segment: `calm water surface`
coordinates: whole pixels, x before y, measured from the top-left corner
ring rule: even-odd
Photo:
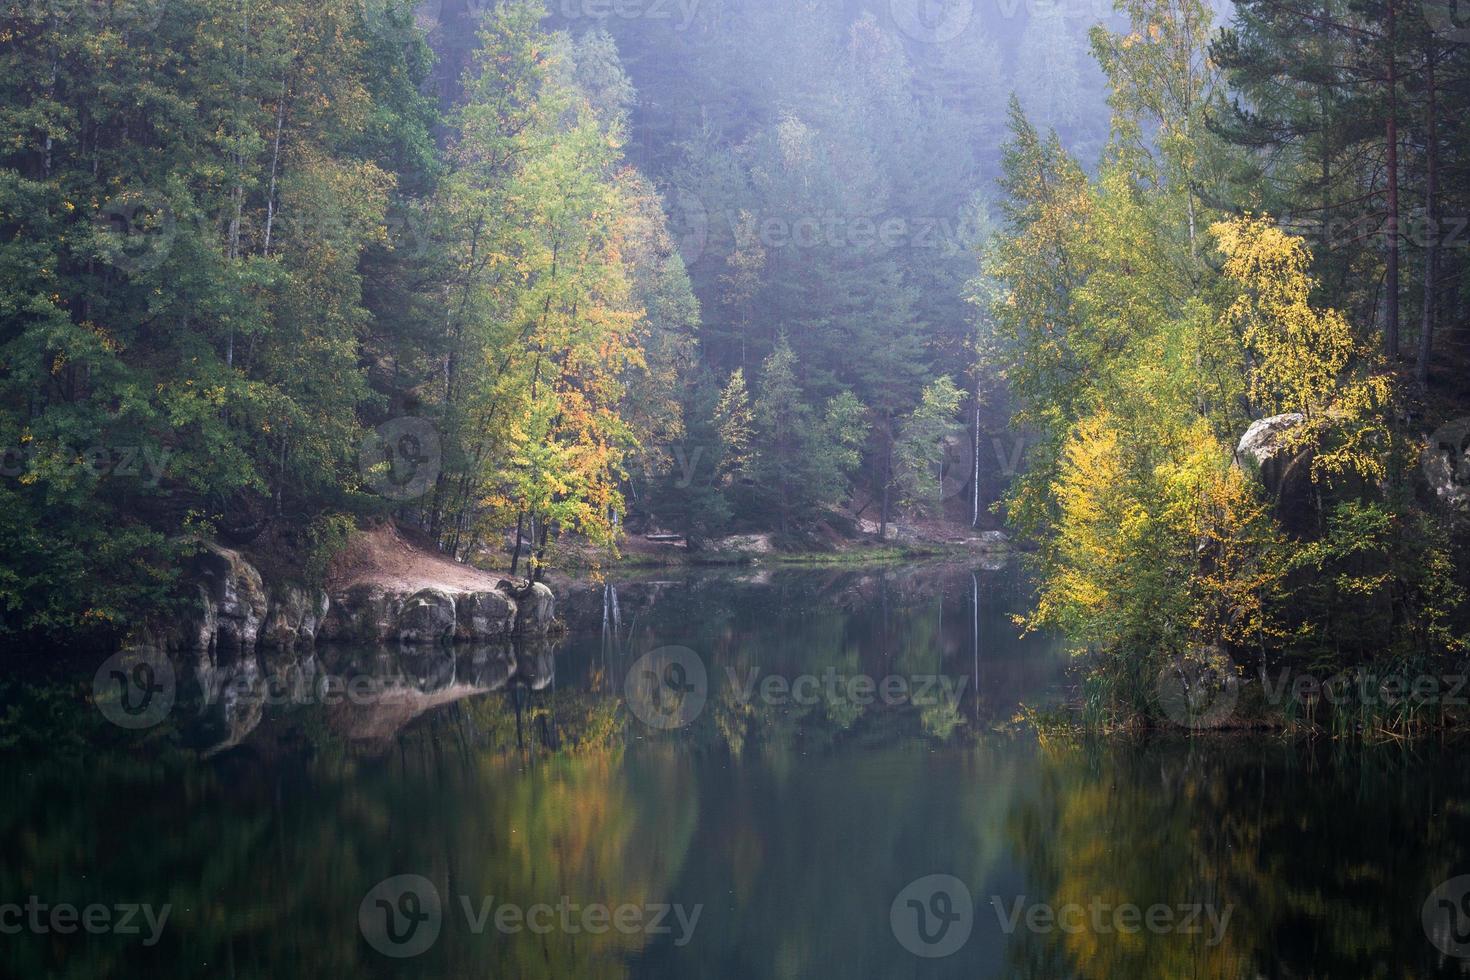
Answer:
[[[1019,638],[1011,619],[1029,598],[1016,571],[949,569],[666,573],[559,589],[571,631],[565,640],[518,650],[397,651],[336,649],[179,671],[175,703],[158,725],[131,731],[109,723],[92,701],[94,662],[67,663],[0,688],[0,973],[21,977],[1072,977],[1388,977],[1464,975],[1470,960],[1455,957],[1455,903],[1426,929],[1421,913],[1437,884],[1470,870],[1470,772],[1457,746],[1421,745],[1356,749],[1264,739],[1182,737],[1041,744],[1013,721],[1020,705],[1054,702],[1067,684],[1065,656],[1048,637]],[[311,685],[325,675],[360,684],[336,700]],[[95,932],[76,926],[91,906]]]

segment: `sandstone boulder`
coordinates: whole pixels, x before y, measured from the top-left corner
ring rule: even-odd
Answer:
[[[456,623],[455,598],[447,592],[437,589],[427,588],[414,593],[398,604],[398,614],[393,628],[399,642],[407,644],[422,644],[446,642],[453,639]]]
[[[514,630],[518,606],[502,591],[478,591],[461,593],[455,597],[455,640],[471,642],[484,641],[509,636]]]
[[[263,647],[285,650],[311,646],[330,608],[330,599],[325,591],[312,591],[288,585],[272,600],[264,627],[260,635],[260,643]]]

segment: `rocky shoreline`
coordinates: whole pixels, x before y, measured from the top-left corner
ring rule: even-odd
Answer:
[[[328,725],[354,741],[385,743],[408,722],[432,707],[513,686],[541,689],[554,675],[555,598],[546,584],[507,580],[418,552],[397,556],[387,569],[372,567],[318,589],[267,580],[242,552],[202,540],[181,581],[185,608],[170,621],[153,623],[134,632],[123,655],[150,662],[155,676],[168,676],[168,704],[180,697],[192,706],[179,716],[188,742],[206,755],[238,746],[277,708],[310,703],[324,708]]]
[[[555,627],[555,597],[545,584],[499,580],[491,590],[432,585],[396,588],[369,580],[336,589],[307,589],[292,584],[266,584],[258,570],[239,551],[205,541],[184,578],[188,598],[185,611],[175,620],[143,627],[132,644],[169,653],[246,654],[262,650],[300,650],[324,641],[409,645],[503,642],[518,636],[542,636]]]

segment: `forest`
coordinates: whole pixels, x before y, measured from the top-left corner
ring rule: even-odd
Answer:
[[[1437,0],[1325,0],[1305,9],[1278,0],[973,3],[968,0],[690,0],[683,3],[501,0],[8,0],[0,19],[0,630],[6,646],[116,641],[175,601],[177,568],[202,538],[247,544],[312,580],[358,528],[391,519],[454,559],[533,579],[577,553],[614,563],[629,534],[678,534],[692,553],[727,535],[766,531],[790,551],[827,548],[833,539],[892,540],[894,525],[1005,529],[1033,567],[1037,600],[1016,629],[1057,630],[1089,664],[1083,694],[1097,718],[1121,722],[1151,714],[1155,675],[1167,664],[1239,671],[1289,661],[1320,670],[1458,665],[1468,651],[1470,568],[1470,277],[1470,30]]]

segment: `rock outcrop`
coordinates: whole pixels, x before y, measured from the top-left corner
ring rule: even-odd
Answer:
[[[325,640],[375,642],[396,639],[395,628],[400,597],[390,592],[383,586],[375,583],[362,583],[334,595],[329,612],[322,625],[321,638]]]
[[[1422,456],[1422,469],[1430,492],[1439,504],[1452,510],[1470,514],[1470,419],[1458,419],[1440,427],[1427,440]]]
[[[455,598],[447,592],[437,589],[423,589],[402,600],[394,627],[399,642],[405,644],[436,644],[453,640],[456,624]]]
[[[772,533],[760,533],[757,534],[734,535],[719,539],[710,543],[707,549],[708,557],[729,560],[750,560],[771,554],[776,550]]]
[[[1247,428],[1236,448],[1236,460],[1256,475],[1265,489],[1275,500],[1278,515],[1289,530],[1310,527],[1314,507],[1311,472],[1315,446],[1295,444],[1291,435],[1307,423],[1306,417],[1299,413],[1286,413],[1256,420]]]
[[[269,611],[269,600],[258,571],[237,552],[211,543],[206,543],[191,565],[187,576],[192,580],[197,604],[180,640],[186,649],[234,654],[254,650],[263,624]]]
[[[1286,413],[1253,421],[1241,438],[1237,447],[1237,455],[1254,466],[1264,474],[1268,468],[1284,459],[1283,451],[1286,447],[1286,435],[1305,423],[1305,417],[1300,413]]]
[[[259,649],[289,650],[309,649],[320,640],[421,645],[460,642],[498,642],[519,634],[545,634],[555,620],[555,597],[544,584],[499,582],[494,588],[474,590],[452,587],[395,588],[376,581],[360,582],[334,594],[292,586],[269,589],[256,568],[237,551],[206,542],[185,573],[183,585],[189,597],[183,616],[165,628],[150,630],[139,638],[144,644],[169,651],[201,653],[201,664],[222,665]]]
[[[1010,548],[1010,540],[1004,531],[996,530],[986,530],[980,532],[976,535],[966,539],[966,543],[977,549],[992,551],[1001,551]]]
[[[540,632],[555,619],[555,599],[549,588],[541,582],[515,584],[502,581],[496,589],[516,604],[514,623],[516,632]]]
[[[509,582],[489,591],[459,591],[429,587],[405,594],[371,582],[361,583],[334,597],[320,633],[321,639],[380,643],[421,644],[455,642],[481,643],[506,639],[519,633],[544,634],[554,623],[555,598],[544,584],[534,583],[520,599],[513,596]]]
[[[298,587],[285,587],[278,596],[272,598],[268,615],[259,640],[261,646],[274,649],[289,650],[312,646],[330,608],[330,598],[324,590],[312,592]]]
[[[487,592],[481,591],[461,593],[455,597],[455,626],[454,637],[457,641],[472,642],[484,638],[509,635],[514,632],[518,610],[517,604],[501,590]]]
[[[511,688],[539,691],[554,678],[555,597],[544,583],[514,582],[412,548],[395,535],[385,561],[357,565],[358,576],[321,590],[264,582],[259,570],[237,550],[202,541],[181,575],[182,609],[171,621],[141,626],[129,644],[165,653],[180,684],[179,697],[198,703],[186,713],[185,738],[208,755],[240,745],[270,719],[302,705],[323,705],[330,724],[353,739],[386,739],[428,709],[473,695]]]

